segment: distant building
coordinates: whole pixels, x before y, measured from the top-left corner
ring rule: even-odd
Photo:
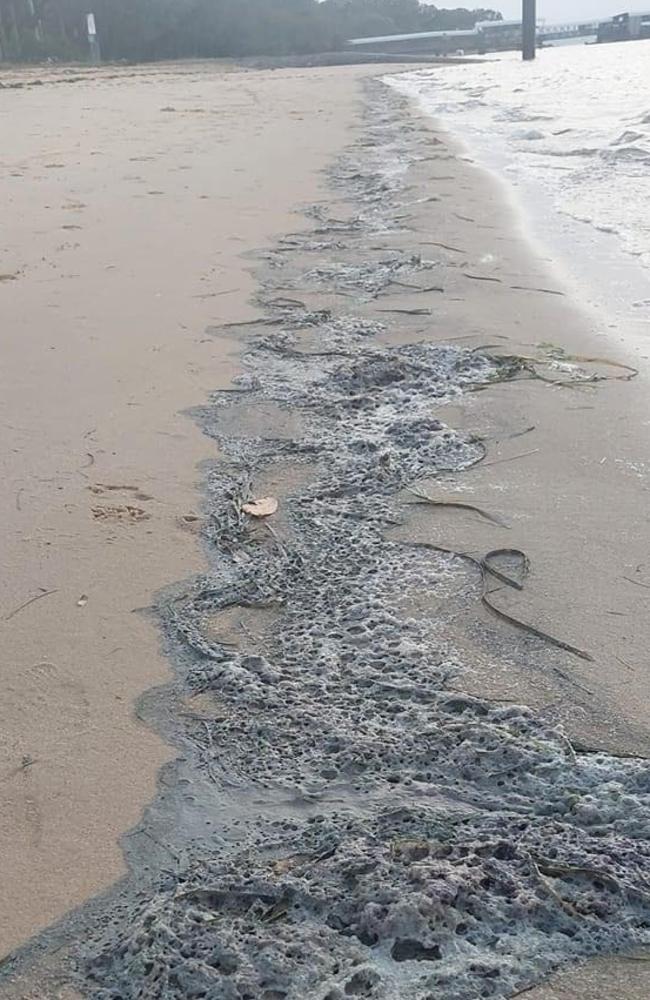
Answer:
[[[650,38],[650,10],[646,12],[630,13],[622,13],[598,24],[597,42],[601,43]]]
[[[522,20],[502,20],[500,21],[484,21],[476,23],[476,28],[481,42],[480,51],[493,51],[521,49],[523,40]]]

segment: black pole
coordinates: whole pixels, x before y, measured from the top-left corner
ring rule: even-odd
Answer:
[[[534,60],[536,53],[536,0],[523,0],[523,17],[522,21],[523,39],[523,46],[522,51],[524,60]]]

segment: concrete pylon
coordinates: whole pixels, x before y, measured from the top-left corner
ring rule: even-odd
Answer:
[[[523,0],[522,26],[523,36],[523,43],[522,52],[524,60],[534,60],[536,55],[536,0]]]

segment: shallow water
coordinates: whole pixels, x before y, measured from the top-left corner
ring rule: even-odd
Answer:
[[[422,70],[391,78],[399,90],[417,98],[423,108],[462,140],[480,162],[504,175],[539,237],[585,290],[585,298],[600,305],[606,304],[612,313],[628,312],[636,320],[650,320],[650,42],[605,45],[573,45],[541,50],[535,64],[524,64],[516,52],[490,57],[480,63]]]

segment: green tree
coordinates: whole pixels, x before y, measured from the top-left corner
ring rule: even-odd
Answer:
[[[88,55],[86,15],[91,9],[95,15],[103,58],[110,60],[148,60],[190,57],[247,56],[261,54],[280,55],[336,50],[348,37],[470,27],[479,19],[499,16],[487,10],[439,10],[415,0],[235,0],[0,0],[0,58],[84,57]]]

